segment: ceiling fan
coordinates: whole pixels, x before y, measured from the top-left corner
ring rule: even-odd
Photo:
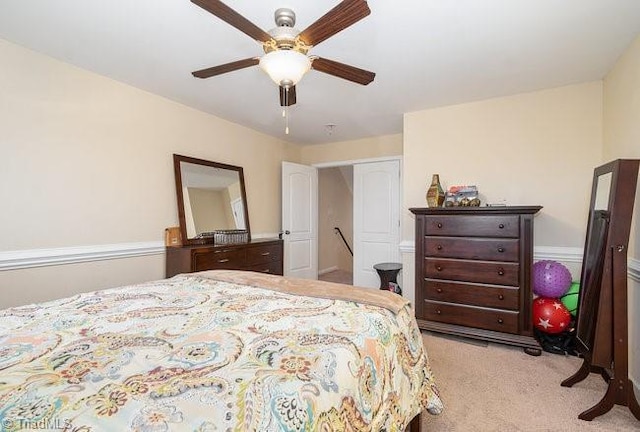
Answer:
[[[190,0],[195,4],[219,18],[261,43],[265,54],[260,57],[252,57],[192,72],[193,77],[206,78],[253,66],[259,65],[280,88],[280,106],[287,107],[296,103],[296,85],[305,73],[312,69],[366,86],[375,79],[375,73],[325,58],[306,55],[310,49],[334,35],[364,18],[371,13],[366,0],[344,0],[301,32],[295,28],[295,14],[291,9],[283,8],[275,10],[275,20],[277,27],[266,33],[237,12],[219,0]]]

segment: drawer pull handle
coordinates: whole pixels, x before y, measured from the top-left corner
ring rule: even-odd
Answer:
[[[443,269],[443,267],[439,265],[437,267],[436,265],[436,270],[438,271],[442,271]]]
[[[504,300],[504,296],[503,294],[499,294],[498,296],[499,300]]]
[[[231,261],[228,259],[222,259],[217,261],[219,262],[217,263],[225,263]]]
[[[270,255],[270,252],[265,252],[261,253],[261,256],[266,256]]]
[[[437,288],[437,290],[435,290],[439,293],[442,293],[443,289],[442,291],[442,288]]]
[[[499,253],[503,253],[505,250],[505,248],[501,246],[500,245],[497,249],[497,250]]]
[[[266,269],[261,272],[265,273],[270,273],[270,269]]]
[[[503,276],[505,273],[504,269],[500,268],[498,271],[498,275]]]
[[[504,322],[502,318],[498,318],[497,322],[500,324],[504,324],[502,323]]]
[[[442,250],[443,248],[443,246],[439,244],[440,245],[437,245],[436,249],[438,250]]]
[[[442,226],[442,223],[437,223],[437,227],[440,228],[442,228],[443,224]]]
[[[436,312],[436,314],[441,315],[441,310],[437,309]]]
[[[505,226],[505,225],[501,223],[501,224],[498,225],[499,229],[503,229]]]

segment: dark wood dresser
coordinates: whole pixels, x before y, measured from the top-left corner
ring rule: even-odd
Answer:
[[[528,354],[537,355],[541,353],[539,345],[533,336],[531,270],[533,258],[533,217],[543,207],[537,206],[477,207],[413,208],[409,209],[416,216],[415,239],[415,306],[418,325],[423,329],[523,347]]]
[[[222,245],[194,245],[178,247],[166,247],[166,277],[171,277],[177,274],[218,269],[248,270],[279,275],[283,275],[283,240],[277,239],[255,239],[247,243]]]

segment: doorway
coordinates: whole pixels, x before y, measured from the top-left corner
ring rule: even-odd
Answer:
[[[318,232],[319,258],[319,278],[363,287],[378,288],[381,280],[372,266],[384,262],[399,262],[401,183],[401,161],[397,158],[371,160],[361,160],[327,166],[317,166],[319,176],[319,202],[318,211],[320,227]]]
[[[379,263],[400,262],[401,157],[388,157],[363,160],[325,163],[312,166],[283,162],[282,195],[282,229],[284,236],[284,275],[312,279],[331,280],[363,287],[376,288],[380,287],[380,279],[373,266]],[[319,191],[319,174],[322,169],[322,191]],[[322,193],[322,203],[318,197]]]
[[[335,167],[318,168],[318,278],[321,280],[353,285],[353,164]]]

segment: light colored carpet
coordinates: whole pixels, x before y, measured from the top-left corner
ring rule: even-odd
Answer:
[[[350,285],[354,284],[353,283],[353,276],[352,272],[347,271],[338,269],[330,272],[319,275],[319,280]]]
[[[561,381],[574,374],[583,362],[579,358],[543,352],[541,357],[528,356],[522,349],[496,344],[465,343],[466,339],[448,337],[423,331],[423,338],[445,409],[439,417],[423,413],[423,431],[468,431],[473,432],[496,431],[640,431],[640,424],[626,407],[616,405],[611,411],[589,422],[577,419],[578,414],[594,405],[605,395],[606,385],[600,375],[592,374],[586,379],[570,388],[560,386]]]

